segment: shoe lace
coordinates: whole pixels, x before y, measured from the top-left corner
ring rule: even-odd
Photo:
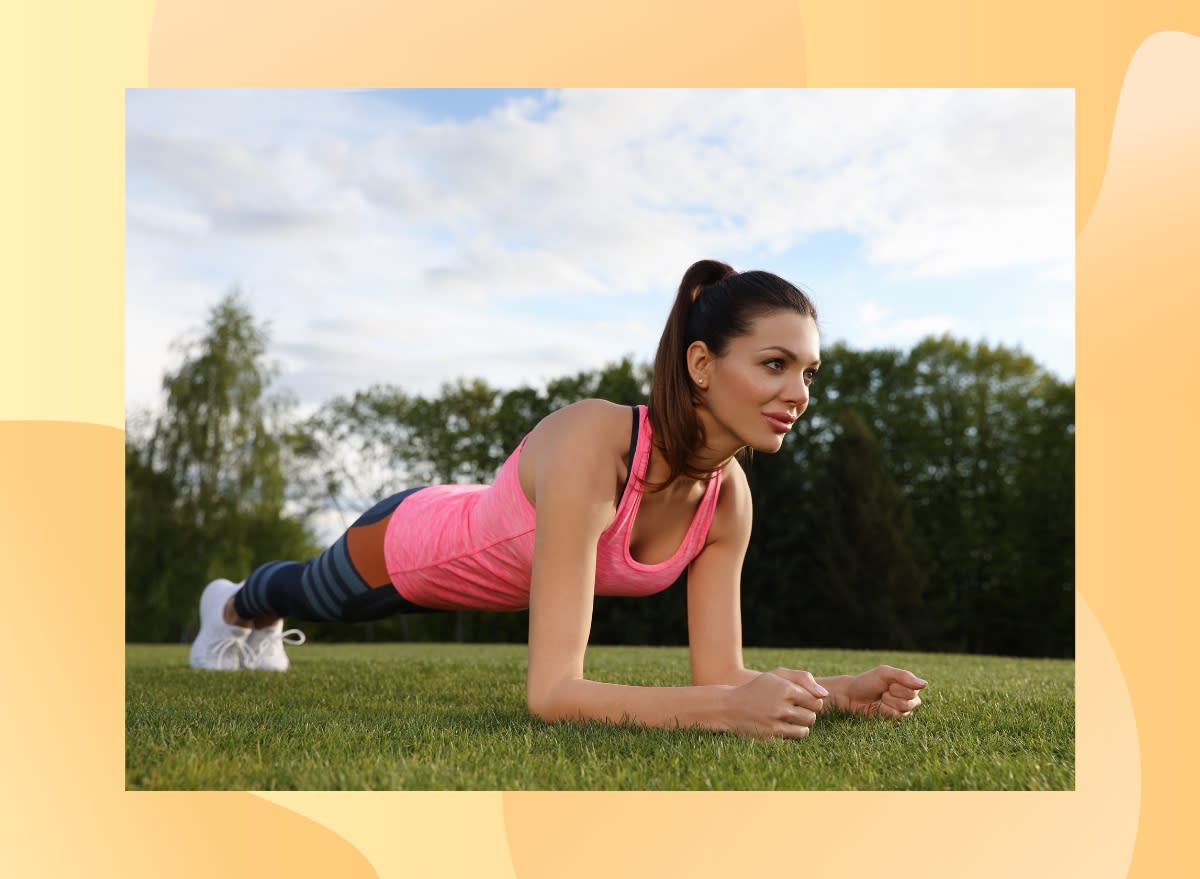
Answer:
[[[246,654],[246,647],[244,639],[229,637],[212,642],[209,646],[208,653],[217,656],[218,660],[223,660],[227,652],[231,649],[241,652],[243,658]]]
[[[247,660],[252,663],[257,661],[264,653],[273,648],[280,647],[284,644],[296,645],[305,644],[306,637],[301,630],[293,628],[276,633],[269,633],[263,636],[262,641],[256,646],[252,644],[246,644],[245,647]]]
[[[302,631],[298,629],[294,628],[282,631],[279,635],[279,639],[281,643],[296,645],[300,645],[305,643],[306,637]],[[288,640],[288,636],[297,636],[291,640]]]

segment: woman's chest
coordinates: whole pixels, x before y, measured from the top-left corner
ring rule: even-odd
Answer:
[[[704,484],[698,484],[687,492],[671,497],[664,496],[659,493],[646,493],[642,497],[632,526],[629,543],[630,556],[637,562],[646,565],[657,565],[673,557],[686,538],[704,494]]]

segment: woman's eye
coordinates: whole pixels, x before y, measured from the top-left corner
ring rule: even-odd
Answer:
[[[781,359],[772,359],[765,362],[764,365],[769,369],[776,371],[781,371],[784,367],[784,361]]]
[[[817,375],[817,371],[811,369],[805,371],[805,378],[807,382],[811,384],[815,379]]]

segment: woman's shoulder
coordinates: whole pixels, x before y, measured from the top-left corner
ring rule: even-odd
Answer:
[[[631,407],[593,398],[579,401],[559,409],[542,419],[530,434],[531,441],[539,434],[567,435],[579,437],[593,437],[603,441],[613,437],[627,444],[630,429]]]
[[[528,435],[525,448],[531,459],[554,453],[566,455],[582,464],[608,460],[615,455],[618,459],[628,448],[631,426],[630,407],[616,404],[600,399],[586,399],[559,409],[543,418]]]
[[[622,458],[628,447],[630,432],[630,408],[597,399],[587,399],[561,408],[543,418],[527,437],[518,464],[519,479],[527,497],[536,506],[536,473],[545,466],[558,473],[573,474],[570,481],[581,486],[587,484],[597,497],[615,495],[618,486],[627,474]]]

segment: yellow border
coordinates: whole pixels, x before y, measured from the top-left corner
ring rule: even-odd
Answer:
[[[4,753],[11,756],[0,843],[12,875],[236,875],[267,870],[373,875],[545,876],[626,868],[632,875],[800,872],[854,876],[878,870],[901,876],[1183,875],[1191,865],[1181,846],[1191,830],[1185,794],[1197,781],[1189,738],[1197,716],[1184,652],[1197,611],[1194,568],[1185,557],[1197,488],[1192,374],[1200,279],[1194,262],[1200,126],[1193,88],[1200,74],[1200,8],[1188,0],[1144,0],[1131,4],[1018,0],[986,6],[960,2],[689,2],[469,0],[445,6],[352,0],[320,5],[292,0],[170,0],[112,3],[28,0],[3,29],[5,107],[16,113],[3,144],[5,267],[11,268],[0,335],[0,497],[7,607],[0,623],[0,666],[6,670]],[[491,85],[1055,86],[1077,90],[1079,705],[1077,792],[1057,794],[503,795],[495,794],[127,794],[122,791],[121,525],[123,89],[148,86]]]

